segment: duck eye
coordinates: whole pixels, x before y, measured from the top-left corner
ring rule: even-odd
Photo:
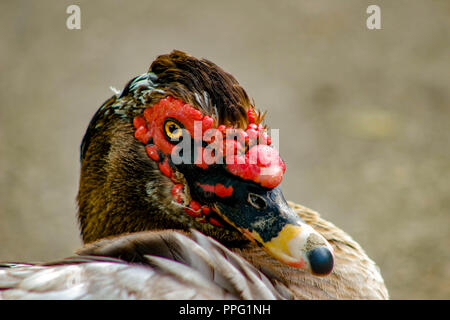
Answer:
[[[248,202],[255,208],[261,210],[265,209],[267,207],[267,203],[265,199],[261,196],[253,193],[249,193],[248,196]]]
[[[173,120],[169,119],[167,119],[164,124],[164,132],[166,136],[169,140],[172,140],[177,141],[182,135],[182,127],[180,124]]]

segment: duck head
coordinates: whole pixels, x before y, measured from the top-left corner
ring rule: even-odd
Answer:
[[[152,64],[148,72],[131,80],[122,91],[105,102],[92,119],[81,145],[81,174],[78,198],[81,233],[85,243],[105,237],[146,230],[174,229],[187,230],[194,228],[230,247],[243,246],[250,241],[261,247],[270,255],[289,266],[305,269],[317,275],[327,275],[333,267],[333,249],[322,236],[300,219],[288,205],[283,196],[280,185],[286,168],[276,149],[272,147],[263,122],[264,114],[257,110],[243,89],[233,77],[208,60],[200,60],[180,51],[174,51],[170,54],[159,56]]]

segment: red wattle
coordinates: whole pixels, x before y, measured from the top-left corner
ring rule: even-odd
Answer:
[[[234,190],[232,186],[225,187],[224,185],[219,183],[215,185],[201,184],[197,182],[197,185],[201,188],[206,192],[208,192],[216,194],[217,196],[222,198],[231,196],[232,195]]]
[[[173,171],[168,162],[168,158],[167,158],[161,163],[162,162],[158,163],[158,164],[160,171],[166,176],[170,178],[172,177]]]
[[[145,148],[148,155],[151,159],[157,162],[161,161],[160,160],[160,156],[159,156],[157,147],[154,145],[147,145]]]
[[[172,196],[177,203],[181,203],[183,202],[184,186],[181,184],[175,184],[172,189],[171,192]]]
[[[250,180],[260,184],[264,187],[273,188],[277,186],[281,183],[283,175],[285,171],[285,164],[279,156],[277,150],[266,145],[255,145],[246,154],[245,156],[238,156],[234,158],[234,163],[227,163],[226,166],[227,170],[234,175],[238,176],[245,180]],[[245,160],[245,164],[239,164],[237,157],[241,161]]]
[[[252,123],[254,123],[256,119],[256,111],[255,113],[254,109],[250,108],[247,113],[249,122]]]
[[[206,206],[202,206],[202,212],[204,215],[208,215],[209,214],[211,210],[210,207]]]
[[[258,116],[257,112],[252,108],[247,111],[249,123],[246,130],[238,129],[221,124],[216,129],[221,133],[203,137],[206,131],[213,128],[214,118],[202,114],[199,110],[177,98],[168,96],[152,106],[146,108],[141,116],[136,116],[133,120],[133,125],[136,129],[135,136],[138,140],[145,144],[148,156],[157,163],[162,173],[177,183],[168,161],[175,145],[169,142],[164,133],[164,122],[169,118],[175,119],[187,130],[191,137],[195,137],[194,133],[200,130],[205,143],[215,143],[218,136],[224,137],[218,142],[224,147],[220,150],[214,150],[216,155],[203,158],[205,147],[199,147],[197,155],[202,157],[197,159],[195,165],[205,170],[219,159],[225,158],[226,168],[229,172],[243,179],[252,181],[268,188],[273,188],[280,184],[285,170],[285,165],[274,148],[269,147],[271,140],[262,124],[255,123]],[[223,186],[213,192],[224,197],[233,193]],[[164,162],[161,162],[161,154],[164,154]],[[152,140],[153,145],[146,145]],[[198,120],[198,128],[194,129]],[[244,154],[246,148],[251,148]],[[239,141],[234,141],[236,136]]]
[[[217,220],[213,218],[209,218],[209,223],[216,226],[223,227],[223,225]]]
[[[137,129],[143,126],[146,126],[146,122],[144,118],[145,117],[140,116],[136,116],[133,120],[133,124],[136,129]]]

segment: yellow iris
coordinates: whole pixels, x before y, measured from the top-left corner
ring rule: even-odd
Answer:
[[[174,140],[175,140],[179,139],[182,135],[182,129],[180,125],[174,121],[170,120],[167,120],[164,125],[164,129],[165,133],[169,139]]]

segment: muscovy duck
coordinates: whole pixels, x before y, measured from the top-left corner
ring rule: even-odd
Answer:
[[[4,263],[0,265],[0,298],[7,299],[296,299],[388,299],[388,293],[377,266],[351,237],[310,209],[285,200],[280,187],[286,166],[271,143],[264,121],[265,114],[258,110],[234,77],[206,59],[198,59],[177,49],[169,54],[159,56],[151,65],[149,71],[130,80],[123,90],[106,101],[92,118],[81,144],[81,174],[78,198],[81,235],[85,245],[69,258],[41,264]]]

